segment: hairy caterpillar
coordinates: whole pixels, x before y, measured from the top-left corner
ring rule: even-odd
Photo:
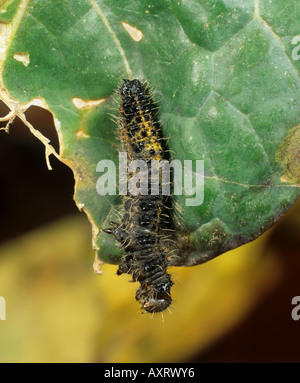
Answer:
[[[139,282],[140,286],[136,293],[136,300],[140,302],[142,309],[150,313],[160,312],[169,307],[172,301],[170,291],[173,284],[171,277],[167,272],[167,256],[169,241],[168,231],[171,223],[168,214],[167,197],[162,195],[162,177],[159,178],[159,194],[151,195],[150,177],[152,160],[160,161],[166,158],[167,154],[160,126],[156,119],[156,107],[151,97],[148,87],[137,79],[131,80],[125,79],[122,84],[119,91],[121,98],[119,126],[119,133],[122,144],[122,150],[127,153],[128,161],[142,160],[146,163],[149,176],[147,187],[148,191],[147,195],[134,195],[130,194],[124,197],[124,214],[120,223],[110,222],[111,227],[103,230],[116,238],[124,248],[126,255],[121,259],[117,273],[119,275],[126,273],[131,275],[134,282]],[[126,178],[130,179],[135,174],[129,173]]]

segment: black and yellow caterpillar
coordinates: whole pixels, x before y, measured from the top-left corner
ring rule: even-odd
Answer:
[[[127,153],[128,161],[143,160],[147,164],[148,174],[148,195],[133,195],[129,193],[124,199],[124,214],[120,223],[110,223],[111,227],[103,230],[114,236],[124,248],[125,256],[121,259],[117,273],[119,275],[126,273],[131,275],[134,282],[139,282],[140,286],[136,293],[136,300],[140,302],[143,310],[150,313],[162,312],[169,307],[172,301],[170,291],[173,284],[171,277],[167,272],[167,257],[169,236],[167,234],[171,224],[168,212],[168,197],[162,195],[162,176],[159,177],[159,193],[151,196],[151,161],[156,160],[160,161],[167,158],[166,144],[162,134],[160,125],[157,120],[157,108],[151,97],[148,86],[141,83],[138,79],[130,80],[125,79],[122,84],[119,91],[121,98],[119,125],[119,134],[122,144],[122,150]],[[134,173],[127,173],[128,180],[133,177]]]

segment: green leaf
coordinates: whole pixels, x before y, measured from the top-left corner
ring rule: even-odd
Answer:
[[[269,0],[244,0],[239,2],[219,0],[159,0],[149,1],[113,0],[67,0],[63,2],[56,0],[15,0],[2,2],[0,15],[1,29],[1,97],[12,110],[9,121],[17,115],[45,145],[47,158],[53,153],[72,168],[76,180],[75,199],[79,207],[84,209],[93,224],[94,241],[100,259],[109,263],[117,263],[124,252],[112,238],[100,230],[111,220],[118,220],[118,212],[123,200],[117,196],[99,196],[96,191],[97,174],[96,165],[102,159],[118,160],[117,124],[110,118],[111,108],[118,107],[113,97],[122,78],[138,78],[149,82],[159,100],[159,115],[174,158],[181,160],[205,160],[205,195],[203,205],[195,207],[186,206],[186,196],[173,196],[173,213],[177,231],[178,257],[175,264],[191,265],[203,262],[239,245],[251,241],[272,225],[291,205],[299,195],[300,173],[299,147],[300,111],[300,61],[295,54],[295,37],[299,32],[300,1],[276,2]],[[60,140],[59,156],[44,137],[26,121],[24,111],[31,104],[41,104],[53,113]]]

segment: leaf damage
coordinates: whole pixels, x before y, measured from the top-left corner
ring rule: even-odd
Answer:
[[[300,123],[290,131],[286,138],[280,146],[276,154],[276,160],[281,164],[283,168],[283,172],[281,177],[281,181],[285,183],[293,183],[299,185],[300,183]]]

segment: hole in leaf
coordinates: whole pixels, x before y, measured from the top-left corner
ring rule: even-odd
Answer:
[[[10,110],[6,104],[1,100],[0,101],[0,117],[4,117],[9,114]],[[4,123],[5,125],[5,122]]]
[[[52,155],[50,159],[53,170],[49,171],[46,164],[45,155],[45,147],[37,138],[32,135],[28,129],[17,117],[10,127],[10,134],[0,131],[0,193],[1,209],[0,232],[0,243],[25,233],[31,230],[67,215],[82,214],[78,210],[73,199],[74,187],[74,180],[72,171]],[[28,117],[33,124],[56,145],[58,150],[58,142],[52,117],[49,112],[41,112],[40,108],[31,108]]]
[[[59,141],[57,133],[55,128],[52,114],[48,110],[35,106],[31,106],[26,110],[25,114],[26,118],[33,126],[37,130],[50,140],[50,144],[53,146],[57,153],[59,153]],[[53,155],[50,159],[52,160]]]

